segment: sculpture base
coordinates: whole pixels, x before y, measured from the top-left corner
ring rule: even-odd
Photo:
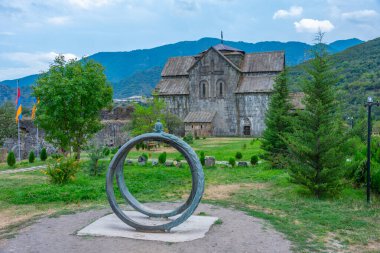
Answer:
[[[120,237],[143,240],[170,242],[172,243],[190,241],[203,238],[210,228],[218,219],[217,217],[203,216],[190,216],[185,222],[174,228],[168,233],[140,232],[124,223],[114,214],[111,214],[100,218],[79,231],[77,235],[84,236],[82,235],[114,237]],[[136,221],[140,223],[152,225],[166,223],[169,221],[152,219],[136,211],[125,211],[125,214]],[[176,216],[168,218],[174,220]]]

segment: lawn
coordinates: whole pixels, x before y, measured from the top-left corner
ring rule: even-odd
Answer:
[[[223,161],[228,161],[228,159],[235,156],[236,152],[241,152],[243,155],[242,161],[243,160],[249,161],[252,155],[258,155],[262,154],[262,150],[260,148],[260,141],[256,139],[248,138],[225,137],[223,138],[210,138],[194,140],[194,143],[191,145],[198,154],[203,151],[206,156],[214,156],[216,160]],[[160,153],[165,151],[168,155],[168,159],[174,159],[179,156],[178,152],[174,148],[168,147],[164,147],[162,144],[159,148],[151,150],[144,150],[140,149],[138,152],[135,148],[129,153],[128,158],[136,158],[143,153],[148,154],[150,158],[156,159]]]
[[[286,171],[269,169],[265,162],[253,167],[244,168],[240,167],[230,168],[225,167],[209,168],[204,168],[206,185],[203,202],[226,206],[245,211],[250,215],[264,219],[293,242],[296,251],[303,252],[313,251],[318,252],[364,252],[378,249],[380,244],[380,199],[375,195],[372,204],[368,206],[365,201],[365,189],[353,189],[349,186],[336,198],[316,199],[304,188],[291,183]],[[46,176],[40,172],[32,172],[9,175],[0,175],[0,216],[4,218],[0,225],[0,238],[8,235],[14,232],[16,225],[44,214],[64,213],[74,210],[82,210],[88,208],[104,207],[108,205],[105,193],[105,176],[91,177],[82,171],[77,174],[76,180],[68,184],[60,186],[50,184]],[[191,180],[188,168],[139,166],[125,166],[125,175],[128,186],[132,193],[140,200],[144,202],[157,201],[173,201],[185,199],[191,187]],[[231,156],[245,144],[248,146],[243,151],[243,157],[260,153],[258,140],[250,146],[250,139],[226,138],[221,138],[219,147],[217,139],[196,140],[193,147],[199,151],[201,147],[207,154],[213,155],[218,159]]]

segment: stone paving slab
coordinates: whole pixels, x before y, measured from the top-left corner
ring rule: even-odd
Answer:
[[[129,226],[123,222],[114,214],[111,214],[100,218],[87,226],[78,232],[77,235],[83,236],[84,235],[101,236],[114,237],[120,237],[143,240],[169,242],[173,242],[171,243],[190,241],[202,238],[206,235],[210,228],[218,219],[217,217],[205,216],[192,216],[187,220],[185,222],[174,228],[168,233],[140,232]],[[141,224],[157,225],[169,222],[179,216],[170,217],[168,220],[164,219],[150,219],[147,216],[135,211],[124,211],[125,214],[132,219]]]

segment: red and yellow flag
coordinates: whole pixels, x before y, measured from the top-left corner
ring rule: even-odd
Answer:
[[[20,88],[17,88],[16,106],[16,117],[15,117],[17,124],[18,122],[18,121],[22,119],[22,112],[21,97],[21,93]]]

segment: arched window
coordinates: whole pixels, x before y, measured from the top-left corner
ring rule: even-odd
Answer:
[[[225,93],[224,95],[224,86],[225,86],[223,81],[221,80],[220,79],[217,83],[216,88],[216,93],[217,97],[224,97]]]
[[[199,88],[200,92],[200,98],[204,98],[208,97],[208,85],[207,81],[201,81],[200,84],[200,90]]]

